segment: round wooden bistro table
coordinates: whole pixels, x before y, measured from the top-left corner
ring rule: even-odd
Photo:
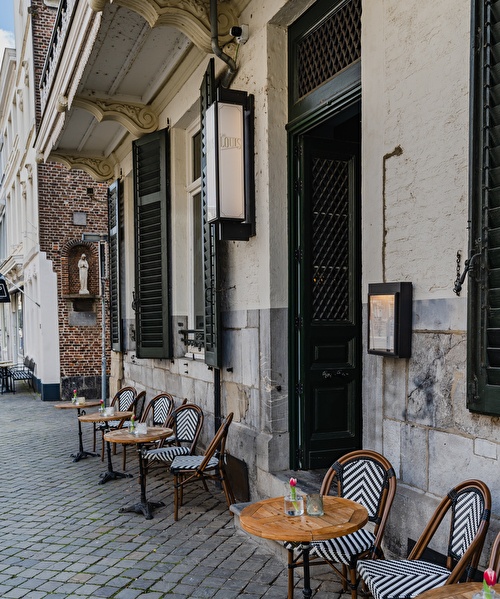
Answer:
[[[109,422],[114,421],[124,421],[130,419],[133,414],[133,411],[124,411],[122,412],[114,412],[114,414],[109,416],[99,412],[79,416],[78,419],[80,422],[95,423],[101,422],[105,423],[106,429],[109,432]],[[101,474],[99,484],[103,484],[110,480],[114,480],[120,478],[129,478],[133,475],[114,471],[113,468],[111,456],[111,449],[109,441],[106,442],[107,462],[108,468],[107,472]]]
[[[310,541],[325,540],[346,535],[356,531],[364,526],[368,520],[367,510],[362,505],[347,499],[330,496],[323,496],[324,508],[324,516],[309,516],[306,512],[301,516],[289,516],[284,513],[284,497],[281,496],[253,503],[242,510],[240,517],[240,525],[246,531],[254,535],[270,540],[296,542],[300,543],[303,554],[303,560],[304,582],[303,595],[307,598],[311,597],[309,561]]]
[[[73,403],[70,401],[61,402],[54,404],[54,407],[58,409],[77,409],[77,417],[86,414],[85,408],[100,406],[100,400],[93,400],[87,401],[87,400],[83,403]],[[81,422],[78,418],[78,421],[79,450],[75,453],[71,454],[74,462],[78,462],[81,459],[89,457],[94,457],[98,454],[92,452],[84,451],[83,444]]]
[[[471,599],[477,593],[481,592],[483,585],[479,582],[467,582],[463,583],[459,583],[441,586],[430,590],[423,593],[418,596],[418,599]],[[500,583],[493,587],[497,596],[500,592]]]
[[[146,479],[144,463],[142,456],[142,448],[145,443],[149,443],[169,437],[173,434],[173,430],[168,428],[160,427],[148,427],[145,434],[140,434],[131,433],[126,429],[119,429],[105,433],[104,437],[107,442],[122,444],[135,444],[137,450],[139,462],[140,501],[127,507],[122,508],[118,511],[121,513],[129,512],[142,513],[146,519],[153,519],[153,508],[165,506],[163,502],[151,502],[146,499]]]

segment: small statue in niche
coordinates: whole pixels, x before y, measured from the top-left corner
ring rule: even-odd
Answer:
[[[89,266],[85,254],[82,254],[80,259],[78,263],[80,287],[79,294],[89,294],[88,287],[87,289],[88,281],[88,270]]]

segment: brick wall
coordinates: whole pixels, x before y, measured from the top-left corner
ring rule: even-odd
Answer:
[[[107,232],[107,220],[106,185],[98,183],[83,171],[69,171],[61,164],[49,162],[38,166],[38,190],[40,249],[52,263],[54,271],[57,275],[61,390],[61,398],[68,398],[76,387],[79,393],[89,398],[101,397],[102,318],[99,282],[98,244],[82,242],[82,232]],[[32,0],[32,20],[34,63],[36,86],[36,107],[37,125],[40,121],[40,106],[38,86],[51,36],[57,10],[46,7],[43,0]],[[89,296],[79,295],[78,261],[82,253],[86,254],[89,265],[88,284]],[[80,325],[69,324],[74,311],[91,315],[90,324]],[[74,224],[73,216],[75,212],[84,213],[87,224]],[[107,364],[111,363],[107,346]],[[105,328],[109,333],[109,318]],[[108,296],[106,292],[106,305],[109,306]]]

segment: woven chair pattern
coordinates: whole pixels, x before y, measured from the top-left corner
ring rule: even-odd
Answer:
[[[166,439],[173,445],[166,445],[162,447],[150,449],[144,448],[142,452],[143,460],[152,461],[171,462],[176,456],[192,454],[203,423],[203,413],[198,406],[185,404],[174,411],[169,422],[173,427],[174,433],[173,437]]]
[[[468,581],[472,578],[481,553],[489,523],[491,504],[491,495],[487,486],[480,481],[465,481],[452,490],[442,500],[407,559],[403,560],[359,560],[357,566],[357,570],[375,599],[410,599],[428,590],[441,586],[458,582],[466,570]],[[451,512],[451,521],[447,552],[446,567],[427,562],[420,558],[446,515]]]
[[[396,487],[396,477],[391,464],[379,453],[368,450],[359,450],[345,455],[332,465],[324,478],[320,494],[325,495],[329,494],[332,485],[335,481],[338,495],[362,504],[368,511],[369,521],[375,524],[373,531],[365,528],[341,537],[324,541],[312,542],[310,550],[311,566],[328,563],[342,580],[344,592],[349,588],[353,599],[357,598],[357,588],[359,580],[356,574],[356,563],[359,558],[381,556],[381,543],[386,521],[394,498]],[[302,551],[299,543],[285,543],[288,553],[288,598],[293,599],[293,569],[302,565]],[[339,570],[335,564],[341,564],[343,569]]]

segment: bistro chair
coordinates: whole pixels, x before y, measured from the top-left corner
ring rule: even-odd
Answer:
[[[175,406],[173,397],[168,393],[162,393],[157,395],[151,399],[141,417],[141,422],[145,422],[152,426],[165,426],[167,421],[171,414]]]
[[[358,560],[357,571],[375,599],[408,599],[434,588],[459,582],[465,572],[467,581],[472,579],[480,557],[490,520],[491,494],[486,484],[478,480],[468,480],[451,489],[441,501],[429,522],[407,558],[402,560]],[[422,556],[443,520],[450,513],[450,528],[446,554],[446,565],[444,566],[422,560]]]
[[[165,440],[164,444],[156,448],[144,448],[142,451],[142,457],[144,461],[145,471],[146,473],[149,466],[149,462],[170,463],[177,456],[193,454],[203,425],[204,417],[202,409],[198,405],[186,403],[176,408],[163,424],[163,425],[173,429],[173,435]]]
[[[144,410],[144,406],[146,397],[146,391],[141,391],[136,397],[128,410],[134,412],[134,417],[137,422],[141,421]],[[126,467],[126,447],[128,447],[124,444],[122,445],[123,449],[123,471]],[[130,421],[121,421],[118,426],[113,428],[120,428],[124,427],[128,428],[130,424]],[[116,444],[114,444],[115,452],[116,454]]]
[[[110,405],[114,407],[116,411],[120,412],[125,411],[129,411],[134,401],[137,396],[137,392],[135,388],[131,386],[127,386],[120,389],[113,398]],[[104,461],[104,432],[118,428],[121,422],[120,420],[114,420],[106,423],[101,423],[99,426],[99,430],[101,430],[102,442],[101,457],[101,461]]]
[[[359,579],[356,574],[356,566],[358,559],[383,557],[382,540],[385,528],[396,490],[396,477],[390,462],[376,451],[361,450],[348,453],[342,457],[331,466],[324,477],[320,492],[321,495],[329,495],[333,483],[338,496],[358,502],[367,509],[371,528],[364,528],[345,536],[324,541],[312,542],[310,552],[310,566],[327,564],[335,571],[342,581],[344,593],[350,588],[352,599],[356,599]],[[285,546],[288,551],[288,598],[292,599],[294,586],[294,569],[303,565],[300,544],[286,542]],[[335,564],[341,564],[340,570]]]
[[[230,424],[233,418],[232,411],[224,420],[205,452],[203,456],[186,455],[176,456],[172,462],[170,469],[174,477],[174,520],[178,521],[178,511],[183,502],[183,491],[185,486],[200,480],[208,493],[207,480],[213,480],[221,484],[224,492],[228,508],[235,502],[234,496],[225,469],[225,447]]]
[[[496,537],[492,547],[489,564],[489,568],[493,569],[496,572],[497,580],[500,576],[500,531]]]

